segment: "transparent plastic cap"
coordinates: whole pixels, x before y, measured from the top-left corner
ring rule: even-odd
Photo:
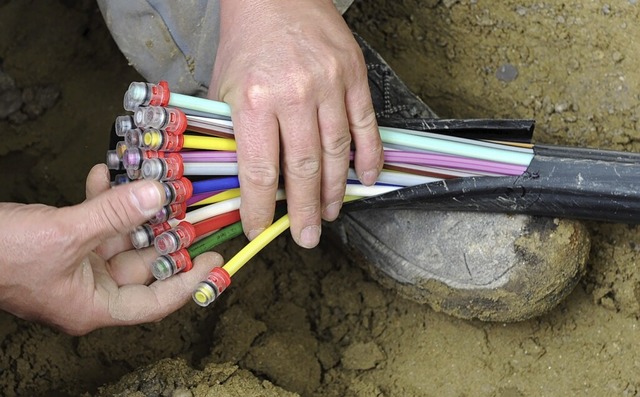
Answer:
[[[132,82],[129,87],[125,94],[123,103],[124,109],[130,111],[134,111],[137,107],[141,106],[148,105],[151,96],[151,92],[152,84],[148,83],[140,82]]]
[[[148,222],[153,225],[159,224],[164,222],[168,220],[169,219],[171,214],[169,209],[168,206],[163,207],[163,208],[150,218]]]
[[[164,176],[164,163],[163,159],[154,158],[152,159],[147,159],[142,162],[142,167],[141,171],[143,179],[148,179],[161,180]]]
[[[106,154],[106,163],[109,169],[112,170],[119,170],[122,168],[122,164],[120,159],[116,150],[108,150]]]
[[[115,149],[119,159],[122,159],[122,157],[127,148],[127,146],[125,142],[123,141],[118,141],[116,144],[116,145]]]
[[[202,282],[198,284],[198,285],[192,295],[192,297],[196,304],[202,307],[205,307],[212,303],[217,297],[217,292],[210,283],[206,282]]]
[[[162,255],[166,255],[177,251],[180,247],[180,241],[178,237],[172,231],[168,231],[163,233],[156,237],[154,245],[158,253]]]
[[[163,129],[167,121],[168,115],[164,107],[156,106],[149,106],[147,107],[139,107],[135,110],[134,117],[134,121],[137,126],[143,128],[152,128]]]
[[[147,225],[139,226],[130,233],[130,237],[132,244],[136,249],[140,249],[145,248],[150,246],[152,242],[152,237],[151,230]]]
[[[133,181],[136,180],[138,180],[142,178],[142,175],[141,170],[137,169],[126,169],[126,172],[129,179]]]
[[[142,148],[150,150],[160,150],[162,147],[164,141],[163,134],[159,131],[155,129],[149,129],[142,132],[141,142],[139,146]]]
[[[152,273],[154,277],[158,280],[163,280],[171,276],[176,273],[176,270],[174,262],[170,257],[163,255],[155,260],[152,265]]]
[[[142,141],[142,132],[140,129],[136,128],[135,129],[131,129],[125,132],[124,139],[125,143],[130,147],[138,147],[141,145]]]
[[[124,153],[122,160],[123,165],[125,169],[130,170],[128,169],[136,170],[140,169],[141,164],[143,160],[141,150],[138,148],[128,148]]]
[[[115,131],[116,135],[121,137],[124,136],[127,131],[135,128],[133,117],[130,115],[117,116],[115,122]]]
[[[131,181],[127,174],[117,174],[119,175],[115,175],[113,183],[114,186],[130,183]]]

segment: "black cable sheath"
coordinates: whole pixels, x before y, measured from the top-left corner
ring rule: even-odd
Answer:
[[[503,141],[525,143],[530,143],[532,138],[535,126],[535,121],[527,119],[432,119],[418,118],[414,119],[400,118],[390,118],[386,119],[378,119],[379,126],[407,129],[415,132],[420,131],[434,133],[471,139],[478,139]]]
[[[379,196],[367,198],[344,204],[344,211],[374,208],[477,211],[482,212],[498,212],[628,223],[640,223],[640,154],[556,146],[536,145],[534,149],[534,158],[523,175],[503,177],[468,177],[447,180],[405,188]]]

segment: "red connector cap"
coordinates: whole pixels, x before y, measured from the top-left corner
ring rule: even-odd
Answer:
[[[179,179],[172,181],[167,181],[163,183],[164,190],[166,195],[165,200],[165,204],[185,202],[192,196],[193,192],[193,186],[189,179],[183,177]]]
[[[144,248],[150,246],[153,242],[155,237],[166,231],[171,229],[170,223],[164,222],[163,223],[153,224],[144,224],[138,227],[131,232],[130,236],[133,246],[137,249]]]
[[[217,291],[218,295],[225,291],[229,287],[231,283],[231,278],[229,274],[226,270],[221,267],[214,267],[208,275],[206,280],[210,283],[214,285]]]
[[[170,93],[168,85],[168,82],[163,80],[159,82],[159,83],[155,85],[151,85],[150,89],[151,93],[149,103],[149,105],[158,106],[167,106],[169,102],[170,98]]]
[[[141,147],[144,149],[153,150],[157,150],[169,152],[176,152],[182,150],[184,143],[184,135],[172,135],[165,131],[160,131],[160,130],[151,128],[146,130],[142,134]]]
[[[149,223],[154,225],[159,223],[166,222],[170,219],[184,219],[186,212],[187,208],[186,203],[175,203],[168,205],[164,207],[150,219],[149,218]]]
[[[182,178],[184,171],[183,157],[176,153],[167,153],[164,158],[157,158],[144,160],[141,167],[142,173],[142,177],[146,179],[152,179],[160,181],[173,181]]]
[[[219,296],[223,292],[228,288],[231,283],[231,279],[229,274],[223,267],[216,267],[211,271],[207,277],[207,279],[199,283],[192,295],[193,300],[200,306],[204,307],[214,302]]]
[[[193,225],[189,222],[183,221],[173,229],[166,231],[155,238],[155,247],[158,253],[162,255],[170,254],[171,253],[190,246],[196,237],[196,231]]]
[[[189,253],[186,249],[180,249],[182,250],[166,255],[162,255],[155,260],[152,265],[152,273],[156,279],[163,280],[179,272],[185,272],[191,270],[193,266]]]
[[[168,116],[167,120],[166,125],[163,129],[168,133],[174,135],[182,135],[186,131],[187,125],[187,119],[185,113],[179,109],[175,108],[166,108],[168,111]]]

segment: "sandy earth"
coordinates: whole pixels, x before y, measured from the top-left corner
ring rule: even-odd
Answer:
[[[593,238],[587,273],[568,299],[546,316],[515,324],[496,324],[459,320],[401,298],[379,285],[330,239],[324,239],[319,249],[308,251],[297,248],[288,237],[279,238],[234,279],[234,285],[213,308],[203,309],[191,304],[158,324],[100,330],[79,339],[0,313],[0,388],[5,396],[43,395],[286,396],[290,395],[411,396],[640,395],[640,271],[640,227],[591,222],[587,224]],[[346,16],[353,28],[371,42],[416,92],[442,116],[536,118],[536,142],[639,151],[640,39],[640,5],[634,0],[613,2],[581,1],[368,0],[359,2]],[[11,121],[1,121],[0,166],[13,172],[0,173],[0,199],[63,205],[82,201],[84,177],[93,163],[102,162],[112,119],[121,112],[121,97],[129,82],[138,79],[114,46],[92,1],[55,0],[44,2],[0,0],[0,49],[3,89],[19,90],[27,103]],[[227,258],[245,242],[236,240],[222,251]]]

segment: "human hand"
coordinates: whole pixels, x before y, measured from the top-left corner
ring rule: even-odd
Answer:
[[[164,281],[153,281],[149,265],[157,255],[154,249],[132,250],[128,232],[145,221],[161,209],[161,185],[153,181],[141,181],[110,188],[107,167],[103,165],[96,165],[87,177],[87,201],[75,206],[59,208],[36,204],[30,205],[11,203],[0,204],[0,284],[0,308],[23,318],[47,323],[75,335],[84,334],[101,327],[142,323],[160,320],[186,303],[198,282],[205,278],[211,269],[222,264],[222,258],[216,253],[207,253],[197,257],[190,272],[178,274]]]
[[[375,183],[383,163],[382,148],[368,85],[366,68],[362,53],[352,34],[331,0],[221,0],[220,41],[208,97],[226,102],[231,106],[237,148],[242,199],[240,212],[247,238],[252,239],[271,223],[275,206],[275,198],[281,165],[284,178],[293,239],[301,246],[311,248],[319,243],[321,219],[335,220],[342,205],[349,163],[350,144],[353,138],[356,150],[355,169],[362,183],[369,185]]]

